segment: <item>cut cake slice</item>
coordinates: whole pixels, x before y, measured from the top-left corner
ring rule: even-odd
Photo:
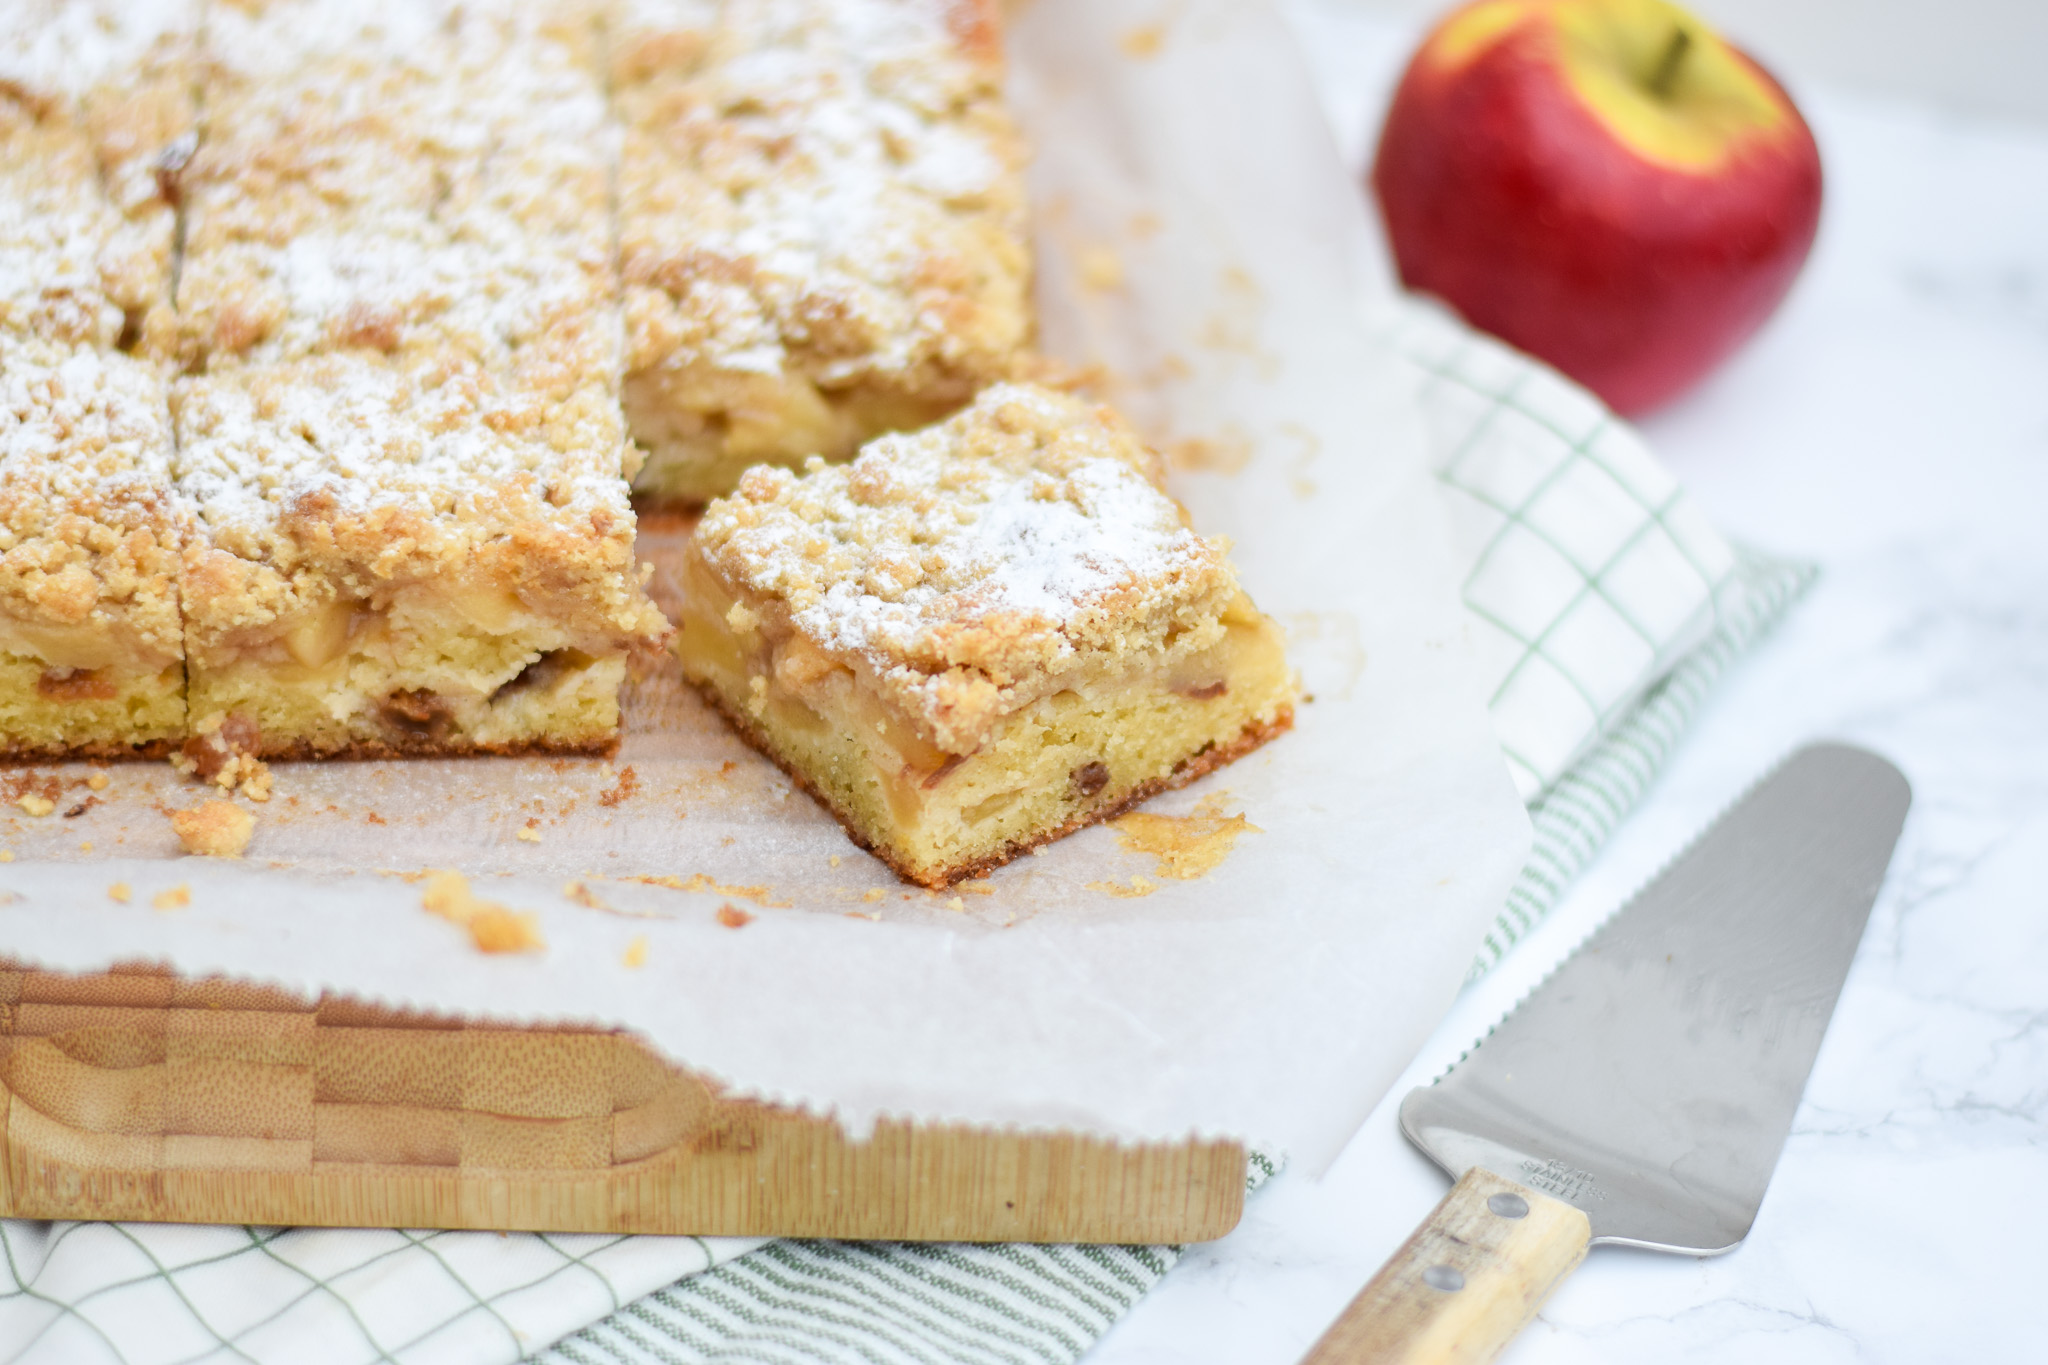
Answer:
[[[174,214],[167,189],[195,116],[191,85],[198,8],[185,0],[18,0],[0,26],[0,757],[15,760],[71,756],[134,757],[160,753],[181,736],[185,720],[177,558],[189,521],[171,482],[172,435],[166,382],[154,367],[126,355],[169,321]]]
[[[734,496],[711,504],[695,531],[685,569],[685,610],[676,647],[686,673],[747,738],[817,796],[855,837],[909,880],[937,888],[1227,763],[1290,727],[1297,688],[1278,629],[1244,594],[1220,544],[1191,532],[1182,509],[1157,485],[1158,460],[1108,411],[1042,388],[1000,383],[951,420],[916,434],[879,437],[844,467],[813,461],[801,475],[769,466],[748,471]]]
[[[181,737],[185,718],[178,596],[179,552],[185,520],[170,481],[171,436],[164,382],[153,368],[128,356],[87,346],[0,334],[0,756],[13,760],[70,756],[131,757],[159,754]]]
[[[472,371],[401,368],[380,356],[344,353],[226,369],[179,382],[179,485],[195,506],[201,532],[187,549],[183,582],[189,703],[195,724],[236,712],[257,724],[265,756],[603,750],[615,743],[627,656],[666,639],[668,625],[643,594],[619,464],[622,435],[615,409],[578,394],[559,407],[492,390]]]
[[[274,0],[212,11],[205,139],[185,175],[189,228],[179,295],[180,355],[194,371],[177,384],[178,481],[197,513],[182,583],[193,724],[235,713],[255,723],[266,756],[602,750],[617,741],[619,691],[631,652],[659,647],[669,628],[643,591],[624,476],[631,450],[618,403],[623,341],[609,224],[610,151],[593,13],[499,2],[384,0],[354,6]]]
[[[199,0],[13,0],[0,27],[0,327],[18,336],[133,350],[153,328],[168,328],[175,212],[171,201],[177,168],[188,153],[197,112],[193,93]]]
[[[764,461],[795,467],[814,453],[842,461],[871,435],[924,425],[960,408],[984,385],[1004,376],[1030,335],[1029,272],[1021,143],[1002,101],[999,15],[990,0],[614,0],[611,17],[613,106],[622,128],[618,224],[629,341],[624,403],[635,437],[649,452],[635,488],[662,500],[695,504],[730,491],[746,467]]]

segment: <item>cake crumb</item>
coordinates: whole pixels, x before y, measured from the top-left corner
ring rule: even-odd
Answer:
[[[174,769],[230,792],[239,786],[244,794],[258,803],[270,799],[272,775],[260,758],[261,738],[258,723],[241,712],[209,714],[194,725],[194,733],[171,759]]]
[[[88,854],[92,853],[94,848],[92,841],[89,840],[85,841],[81,841],[80,849],[81,853]]]
[[[948,909],[957,912],[964,912],[966,907],[963,897],[955,896],[949,899],[946,903]]]
[[[189,885],[180,884],[160,892],[152,898],[151,904],[157,911],[168,911],[188,907],[191,900]]]
[[[116,882],[109,886],[107,894],[111,900],[118,904],[129,904],[132,898],[132,891],[130,885],[125,882]]]
[[[1157,889],[1157,885],[1143,876],[1133,874],[1128,884],[1111,881],[1099,881],[1086,883],[1087,889],[1122,898],[1137,898],[1149,895]]]
[[[521,913],[494,906],[487,906],[473,917],[467,925],[476,948],[486,953],[538,951],[546,947],[538,931],[536,917],[529,913]]]
[[[214,857],[239,857],[249,845],[255,822],[254,816],[226,800],[210,800],[194,808],[176,812],[171,817],[171,824],[186,853]]]
[[[622,957],[622,964],[629,969],[637,969],[644,966],[648,956],[649,944],[645,935],[640,935],[631,940],[627,946]]]
[[[842,863],[841,855],[834,854],[829,856],[829,866],[836,868]]]
[[[105,790],[109,784],[109,780],[106,774],[97,772],[90,775],[86,780],[86,785],[88,789],[96,792]]]
[[[14,859],[14,855],[12,851],[7,849],[0,849],[0,864],[11,863]]]
[[[475,896],[462,873],[448,870],[429,874],[421,903],[424,910],[467,929],[476,948],[485,953],[540,951],[546,946],[538,927],[538,917],[530,912],[519,912]]]
[[[615,785],[599,794],[600,805],[608,808],[615,807],[632,797],[639,789],[639,780],[636,771],[630,764],[618,771]]]
[[[1124,281],[1124,268],[1121,258],[1113,248],[1106,245],[1085,246],[1078,254],[1078,265],[1082,283],[1087,289],[1097,292],[1113,292],[1122,288]]]
[[[562,893],[570,901],[590,909],[610,912],[613,908],[600,899],[584,882],[572,880],[564,885]]]
[[[887,893],[885,889],[877,887],[869,890],[863,894],[862,899],[863,903],[873,903],[884,899]]]
[[[44,817],[55,811],[55,802],[46,797],[33,793],[26,793],[18,798],[17,804],[21,810],[32,817]]]
[[[515,838],[523,842],[538,844],[543,841],[535,819],[529,818],[523,826],[515,832]]]
[[[772,887],[767,885],[729,885],[720,883],[702,872],[685,879],[670,874],[630,876],[621,880],[693,893],[709,892],[751,900],[767,908],[789,908],[789,903],[771,900]]]
[[[1241,834],[1263,832],[1246,820],[1242,813],[1226,816],[1221,813],[1222,795],[1205,798],[1189,815],[1176,817],[1133,811],[1110,822],[1117,831],[1122,849],[1154,856],[1156,876],[1182,880],[1197,879],[1212,870],[1228,856]]]
[[[725,927],[737,929],[751,922],[756,916],[729,903],[722,904],[716,914],[717,922]]]
[[[1134,60],[1145,60],[1158,56],[1164,46],[1166,38],[1164,22],[1155,22],[1134,27],[1122,34],[1118,41],[1119,48],[1128,57]]]

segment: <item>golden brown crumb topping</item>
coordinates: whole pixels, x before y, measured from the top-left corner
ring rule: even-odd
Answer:
[[[167,661],[178,657],[180,637],[175,586],[182,520],[170,493],[170,433],[163,381],[151,367],[117,354],[0,336],[0,621],[10,618],[32,627],[91,627],[104,633],[109,651],[133,650]],[[89,668],[105,661],[66,657],[64,664]]]
[[[431,583],[451,593],[515,591],[520,602],[609,649],[659,641],[668,631],[658,612],[641,592],[633,555],[634,520],[618,474],[619,418],[603,389],[583,391],[556,408],[507,397],[466,366],[402,368],[383,357],[346,353],[193,377],[178,390],[179,477],[212,541],[190,558],[188,612],[210,630],[260,625],[338,591],[375,604],[409,583]]]
[[[1001,373],[1029,333],[1021,144],[1003,104],[993,0],[619,0],[614,17],[613,82],[623,133],[619,209],[631,370],[695,368],[797,376],[829,393],[864,385],[958,403]]]
[[[226,800],[209,800],[196,807],[174,813],[171,818],[173,829],[187,854],[218,857],[239,857],[246,849],[252,837],[255,821],[252,814]]]
[[[147,323],[168,321],[176,148],[191,132],[195,115],[192,63],[199,24],[199,0],[10,0],[0,31],[0,325],[47,339],[129,346],[140,342]]]
[[[734,496],[711,505],[697,530],[697,544],[712,569],[743,595],[732,626],[797,632],[808,649],[783,649],[778,670],[816,675],[843,667],[865,676],[953,753],[972,749],[998,717],[1057,687],[1071,672],[1126,668],[1174,650],[1200,649],[1222,637],[1221,615],[1238,594],[1223,545],[1188,530],[1183,510],[1156,485],[1157,459],[1114,414],[1046,389],[1008,384],[992,387],[954,419],[920,433],[879,438],[846,467],[814,462],[801,477],[773,467],[751,470]]]

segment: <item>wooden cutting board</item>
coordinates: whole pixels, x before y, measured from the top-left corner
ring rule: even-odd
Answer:
[[[72,976],[0,965],[0,1215],[37,1218],[959,1240],[1178,1242],[1214,1239],[1232,1229],[1242,1212],[1246,1151],[1231,1141],[1126,1146],[1078,1136],[883,1122],[865,1142],[851,1141],[829,1120],[728,1097],[620,1030],[492,1026],[219,980],[186,980],[149,966]]]

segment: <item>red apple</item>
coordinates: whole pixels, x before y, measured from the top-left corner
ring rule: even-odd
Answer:
[[[1371,176],[1403,282],[1444,299],[1475,325],[1559,367],[1625,414],[1646,411],[1687,389],[1749,336],[1779,304],[1808,253],[1818,222],[1822,176],[1814,139],[1792,102],[1763,68],[1666,0],[1480,0],[1451,14],[1427,39],[1408,66],[1387,116]]]

